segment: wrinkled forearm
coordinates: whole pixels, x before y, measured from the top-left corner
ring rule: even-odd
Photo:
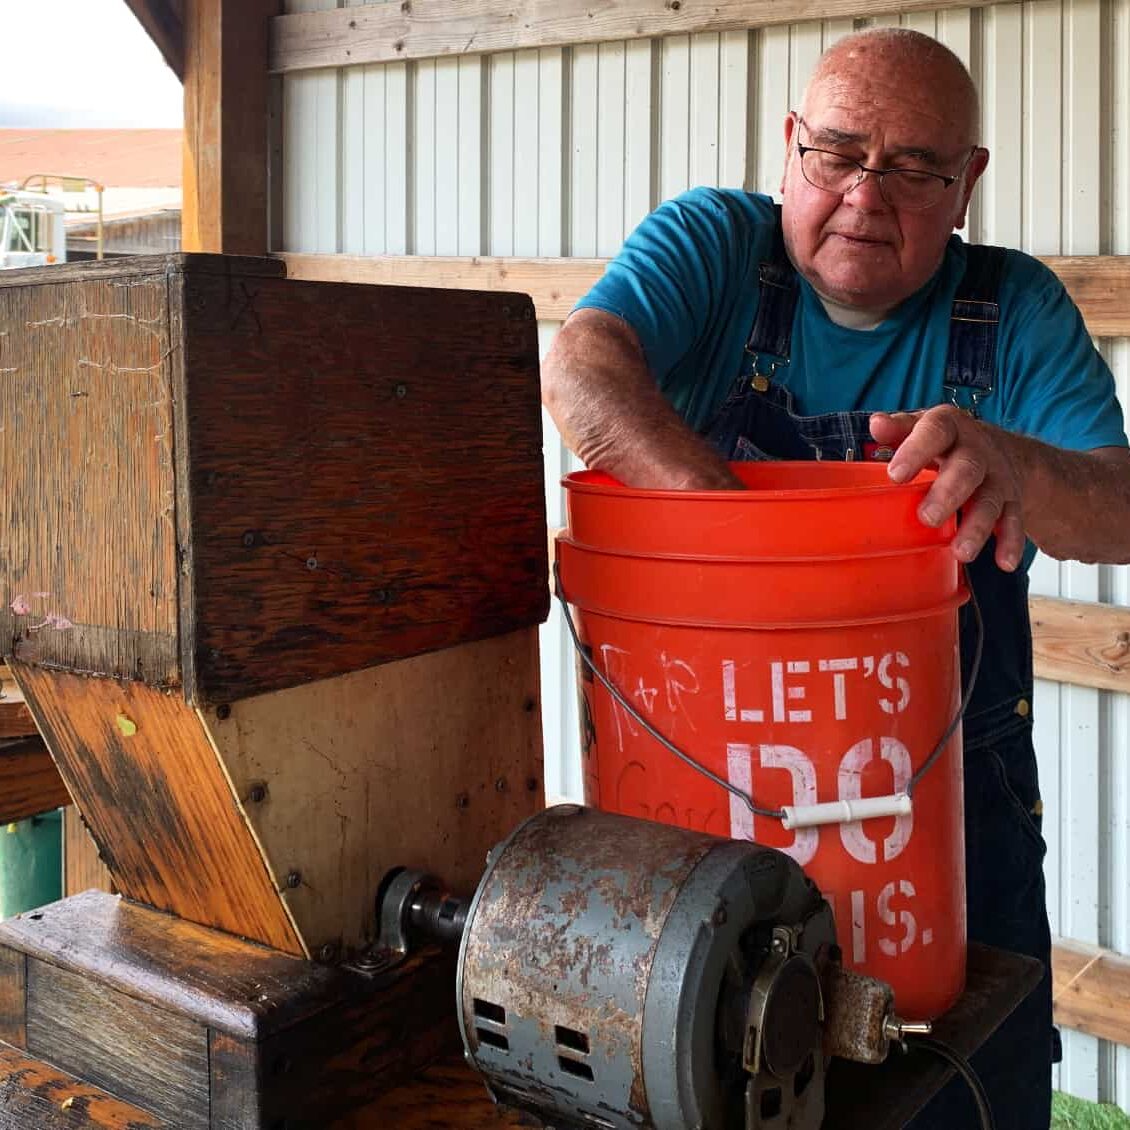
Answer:
[[[1032,439],[992,429],[1016,471],[1022,487],[1022,515],[1026,533],[1041,550],[1056,559],[1087,562],[1130,563],[1130,453],[1120,448],[1105,448],[1095,452],[1066,451]]]
[[[604,471],[631,485],[665,489],[707,489],[730,488],[740,485],[718,454],[685,424],[663,396],[652,377],[635,334],[627,324],[607,313],[584,309],[572,315],[556,337],[542,368],[542,394],[544,403],[567,444],[588,467]]]

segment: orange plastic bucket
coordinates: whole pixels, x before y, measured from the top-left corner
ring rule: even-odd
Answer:
[[[960,726],[904,804],[907,788],[960,710],[961,691],[956,612],[968,593],[950,548],[954,525],[935,530],[922,525],[915,514],[933,476],[926,473],[905,486],[891,483],[882,464],[765,462],[732,465],[749,490],[696,493],[627,488],[599,472],[582,472],[565,477],[569,530],[558,541],[560,591],[574,608],[578,635],[595,665],[655,729],[691,757],[769,810],[790,806],[797,823],[817,818],[815,804],[896,797],[899,814],[788,828],[775,816],[753,815],[745,803],[664,748],[580,665],[586,801],[605,809],[772,845],[797,858],[833,905],[845,963],[891,984],[901,1016],[924,1020],[945,1011],[963,990],[966,948],[962,771]]]

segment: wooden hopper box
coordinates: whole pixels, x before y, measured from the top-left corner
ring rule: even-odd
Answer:
[[[183,919],[327,965],[349,960],[373,940],[373,895],[384,872],[397,863],[425,867],[466,888],[477,882],[486,850],[542,802],[536,630],[548,607],[536,325],[527,296],[292,281],[276,260],[182,255],[0,273],[0,476],[0,648],[123,897]],[[21,931],[0,927],[0,944],[32,961]]]

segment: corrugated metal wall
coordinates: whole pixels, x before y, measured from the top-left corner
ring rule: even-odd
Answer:
[[[284,78],[283,249],[310,252],[549,256],[612,255],[637,221],[660,200],[698,183],[775,190],[783,159],[782,123],[820,52],[840,35],[873,21],[839,20],[743,33],[715,34],[297,74]],[[985,142],[993,156],[972,212],[970,237],[1043,254],[1130,254],[1130,0],[1029,0],[892,19],[939,37],[968,63],[983,94]],[[1055,932],[1130,952],[1130,697],[1041,683],[1034,708],[1046,803],[1049,901]],[[542,634],[547,785],[554,795],[580,795],[571,661],[557,613]],[[1130,1105],[1130,1051],[1069,1032],[1058,1084],[1074,1094]],[[1033,588],[1043,594],[1130,605],[1130,572],[1040,561],[1033,570]],[[574,465],[547,422],[546,458],[550,522],[563,520],[556,478]],[[1130,342],[1102,342],[1125,403],[1130,403]],[[288,0],[288,12],[339,6],[334,0]],[[541,325],[543,347],[557,327]]]

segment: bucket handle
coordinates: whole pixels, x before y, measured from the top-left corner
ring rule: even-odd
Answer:
[[[754,815],[779,819],[787,829],[835,823],[850,822],[882,815],[897,815],[910,811],[912,792],[941,755],[966,711],[979,673],[984,641],[984,624],[977,599],[965,565],[963,573],[975,619],[977,639],[968,681],[958,710],[929,756],[912,776],[904,793],[886,797],[770,809],[757,805],[753,796],[718,775],[674,744],[640,713],[622,692],[597,666],[580,641],[560,579],[557,561],[553,563],[554,592],[561,605],[566,625],[578,656],[594,677],[620,706],[655,740],[685,764],[743,802]]]

